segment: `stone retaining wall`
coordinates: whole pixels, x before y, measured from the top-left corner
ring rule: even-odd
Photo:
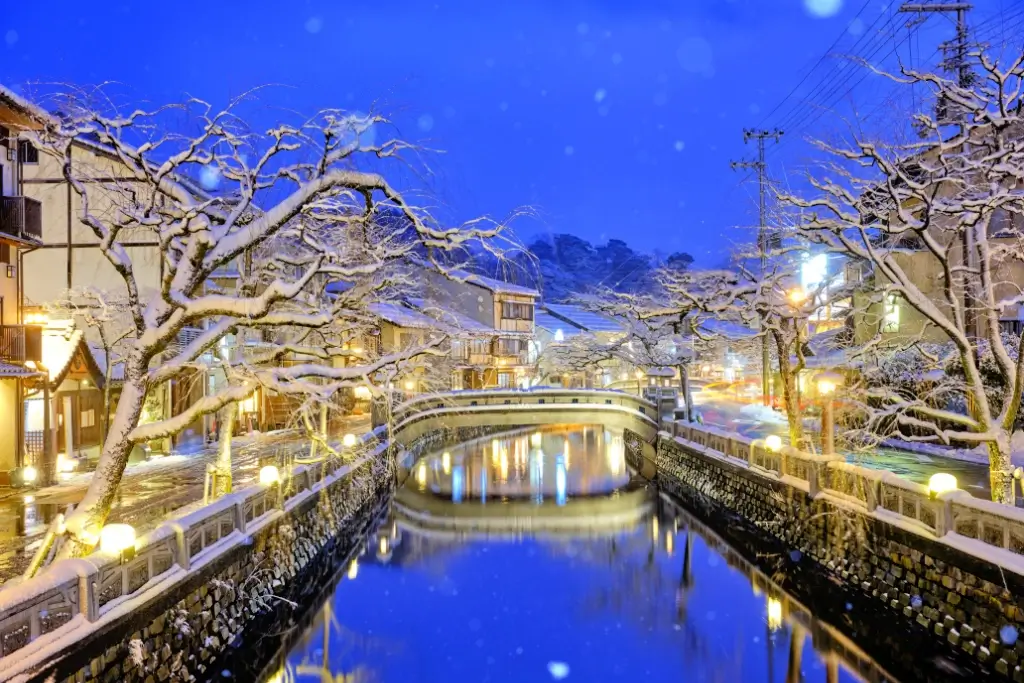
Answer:
[[[735,517],[756,526],[760,532],[778,541],[785,564],[814,563],[839,589],[857,592],[903,621],[908,636],[925,634],[965,669],[981,668],[1005,680],[1023,681],[1024,638],[1017,639],[1018,629],[1024,629],[1024,576],[1014,570],[1014,558],[1005,548],[991,548],[976,539],[961,537],[952,531],[939,535],[936,530],[948,512],[920,503],[921,491],[908,487],[908,500],[915,500],[911,517],[895,513],[881,500],[871,507],[859,496],[829,488],[828,475],[834,469],[850,475],[849,466],[825,467],[814,459],[795,465],[803,468],[805,478],[785,474],[794,454],[776,454],[777,463],[752,464],[752,458],[738,458],[740,443],[714,442],[714,446],[662,433],[655,458],[659,480],[671,482],[676,493],[709,519]]]
[[[49,655],[45,664],[30,672],[29,681],[173,682],[222,680],[221,671],[242,665],[257,673],[276,648],[254,643],[262,634],[283,630],[280,625],[267,629],[296,605],[300,605],[334,575],[387,508],[393,492],[395,473],[392,456],[384,448],[347,474],[269,514],[273,517],[251,535],[223,539],[232,545],[161,593],[145,592],[138,604],[126,603],[123,615],[68,643],[64,650]]]

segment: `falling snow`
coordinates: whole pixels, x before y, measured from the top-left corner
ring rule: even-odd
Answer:
[[[603,88],[598,88],[594,94],[594,98],[595,102],[599,103],[603,101],[607,95],[607,91]]]
[[[5,32],[5,42],[8,47],[13,47],[17,42],[19,38],[18,32],[12,29]]]
[[[816,17],[825,18],[833,16],[839,12],[843,5],[843,0],[804,0],[804,5],[806,9],[811,15]]]
[[[204,189],[210,191],[214,190],[219,186],[221,179],[221,173],[219,167],[207,165],[202,168],[200,172],[200,183]]]
[[[555,680],[560,680],[566,678],[570,672],[569,666],[563,662],[553,661],[548,663],[547,667],[550,674]]]
[[[305,23],[305,30],[311,34],[317,34],[323,29],[323,22],[322,18],[314,16],[309,18]]]
[[[685,148],[685,142],[681,140],[676,140],[674,144],[674,149],[678,152],[682,152]]]
[[[564,152],[566,156],[571,156],[573,155],[575,151],[573,147],[574,146],[569,145],[564,148]]]
[[[434,121],[433,117],[428,113],[424,113],[419,117],[417,121],[417,125],[420,130],[424,132],[428,132],[432,129],[434,125]]]
[[[676,55],[680,65],[687,72],[708,77],[714,76],[713,51],[711,44],[703,38],[698,36],[694,36],[685,39],[677,50]]]

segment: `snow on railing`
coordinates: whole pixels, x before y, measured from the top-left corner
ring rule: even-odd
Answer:
[[[517,406],[556,406],[577,405],[584,406],[611,405],[629,408],[656,422],[658,418],[657,406],[638,396],[615,390],[599,389],[543,389],[535,388],[524,390],[478,390],[458,391],[440,394],[426,394],[411,399],[395,407],[391,418],[396,430],[401,429],[407,421],[421,417],[432,411],[445,411],[454,412],[491,406],[511,409]]]
[[[115,555],[97,551],[84,558],[59,560],[32,579],[0,589],[0,657],[6,657],[30,645],[42,647],[66,624],[70,628],[100,619],[125,602],[143,594],[149,589],[220,555],[262,526],[275,510],[287,510],[334,481],[332,475],[344,476],[360,463],[354,463],[339,473],[344,464],[334,459],[325,462],[295,466],[279,485],[254,484],[220,498],[209,504],[173,517],[139,539],[133,553]],[[378,435],[373,432],[363,437],[368,447],[367,457],[375,457],[388,447],[386,443],[375,443]]]
[[[937,538],[947,537],[961,545],[957,538],[972,539],[1006,554],[992,556],[1000,565],[1024,572],[1024,510],[977,498],[962,490],[948,492],[932,497],[927,487],[910,481],[891,473],[850,464],[837,456],[818,456],[805,453],[791,447],[784,447],[774,454],[760,441],[712,427],[678,421],[671,424],[671,433],[687,445],[707,453],[740,461],[756,472],[779,478],[785,477],[806,483],[810,496],[824,495],[859,507],[888,521],[901,521],[909,527]],[[981,546],[968,544],[976,555]]]

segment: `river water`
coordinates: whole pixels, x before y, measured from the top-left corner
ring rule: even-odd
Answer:
[[[718,538],[627,467],[622,436],[598,426],[566,426],[484,439],[428,455],[415,464],[387,519],[367,541],[362,555],[342,570],[344,577],[270,681],[433,682],[522,683],[532,681],[853,681],[848,645],[843,656],[815,649],[806,623],[798,627],[792,616],[800,607],[773,587],[769,579],[736,559]],[[866,665],[877,681],[887,678],[869,659]]]

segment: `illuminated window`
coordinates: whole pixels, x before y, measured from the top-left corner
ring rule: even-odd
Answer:
[[[887,299],[885,306],[885,312],[883,324],[883,332],[898,332],[900,324],[900,309],[896,295],[890,295]]]

